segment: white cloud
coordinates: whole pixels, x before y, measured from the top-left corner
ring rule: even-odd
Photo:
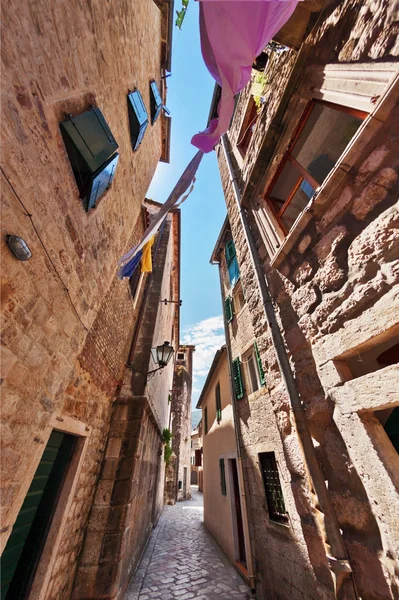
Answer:
[[[195,345],[196,349],[193,358],[193,376],[195,381],[207,375],[216,351],[225,343],[223,320],[222,315],[208,318],[188,327],[183,330],[182,341],[183,344]],[[198,392],[197,388],[195,391]]]

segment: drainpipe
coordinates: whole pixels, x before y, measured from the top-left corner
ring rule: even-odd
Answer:
[[[255,591],[255,578],[254,574],[252,553],[248,521],[247,503],[244,483],[241,450],[238,428],[239,424],[238,421],[236,401],[232,375],[232,361],[229,329],[224,309],[223,315],[227,354],[230,389],[233,409],[234,429],[236,440],[238,473],[239,485],[241,500],[243,523],[245,547],[249,584],[252,591]],[[224,307],[223,288],[223,283],[221,270],[219,265],[219,269],[220,287],[222,299],[222,307]]]
[[[249,225],[246,214],[241,204],[241,194],[227,148],[225,136],[221,136],[221,142],[233,189],[236,204],[254,272],[256,277],[264,310],[267,320],[282,378],[288,393],[305,464],[307,469],[311,487],[317,497],[317,504],[324,517],[319,523],[323,535],[328,562],[333,578],[336,598],[340,598],[339,591],[345,579],[350,578],[352,588],[347,590],[349,600],[356,600],[358,596],[350,565],[340,530],[321,469],[316,456],[303,404],[300,397],[284,343],[283,335],[279,327],[270,292],[266,274],[263,269]]]

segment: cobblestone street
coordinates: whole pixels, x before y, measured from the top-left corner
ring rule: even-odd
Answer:
[[[174,506],[165,506],[157,526],[154,530],[140,566],[129,585],[125,600],[187,600],[191,599],[202,600],[249,600],[251,596],[250,590],[203,526],[203,506],[202,495],[195,486],[191,488],[192,499],[178,503]]]

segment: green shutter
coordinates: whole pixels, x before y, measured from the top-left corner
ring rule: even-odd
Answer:
[[[235,257],[236,253],[234,244],[233,239],[226,243],[225,250],[226,260],[228,264],[234,257]]]
[[[236,399],[239,400],[244,397],[244,388],[241,370],[241,364],[239,358],[238,358],[233,361],[232,365],[233,377],[234,387]]]
[[[215,389],[216,407],[216,419],[218,423],[221,421],[222,417],[221,398],[220,393],[220,384],[218,383]]]
[[[219,458],[220,476],[221,494],[225,496],[227,495],[226,485],[225,468],[225,463],[223,458],[221,458],[220,460]]]
[[[264,386],[266,382],[265,379],[265,374],[263,369],[262,364],[257,345],[257,342],[255,341],[254,345],[259,374],[261,385]]]
[[[232,299],[229,297],[228,296],[225,300],[225,314],[227,322],[230,323],[233,319],[233,314],[234,316],[233,309]]]

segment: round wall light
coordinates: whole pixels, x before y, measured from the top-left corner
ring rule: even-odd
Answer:
[[[9,247],[16,258],[21,261],[27,261],[32,257],[32,253],[25,241],[21,237],[14,235],[7,235],[6,240]]]

